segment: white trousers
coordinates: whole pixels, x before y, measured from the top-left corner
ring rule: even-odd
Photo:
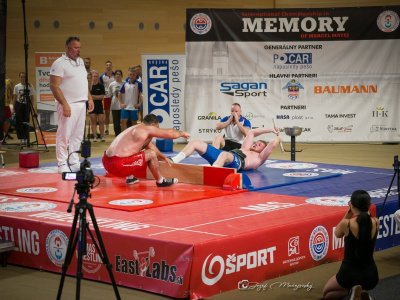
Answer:
[[[57,102],[58,122],[58,127],[56,135],[56,155],[59,167],[67,163],[68,155],[69,157],[69,164],[72,165],[79,163],[79,155],[73,152],[80,150],[81,143],[83,139],[86,115],[86,101],[81,101],[79,102],[69,103],[71,110],[71,117],[63,117],[63,110],[61,105]],[[70,153],[74,153],[72,154],[69,156]]]

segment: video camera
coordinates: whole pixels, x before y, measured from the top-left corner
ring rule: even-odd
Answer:
[[[94,183],[95,179],[95,177],[92,170],[91,169],[91,165],[87,158],[90,157],[91,153],[91,145],[90,141],[83,140],[81,144],[81,150],[80,152],[82,157],[84,157],[84,161],[80,164],[80,170],[77,172],[63,172],[62,175],[62,179],[64,180],[71,181],[76,180],[80,186],[85,186],[85,184],[88,188]]]

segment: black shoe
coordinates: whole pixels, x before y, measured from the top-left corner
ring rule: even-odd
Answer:
[[[132,176],[131,178],[126,178],[126,184],[132,185],[139,182],[139,179],[137,178]]]
[[[162,182],[160,183],[156,182],[157,187],[167,187],[172,185],[176,183],[178,183],[178,179],[176,178],[164,178]]]

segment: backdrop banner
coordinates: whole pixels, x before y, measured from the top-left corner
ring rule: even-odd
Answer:
[[[43,124],[41,121],[41,125],[55,125],[57,124],[56,109],[56,102],[53,94],[50,89],[50,69],[54,61],[59,58],[63,54],[60,52],[35,52],[35,66],[36,90],[37,108],[39,115],[48,114],[49,116],[45,123],[49,124]]]
[[[143,94],[144,100],[143,104],[144,114],[152,113],[158,116],[162,128],[173,128],[177,130],[185,130],[184,105],[185,70],[186,66],[185,55],[179,54],[144,54],[142,58],[143,88]]]
[[[400,110],[400,33],[399,22],[400,6],[386,6],[384,7],[287,9],[188,9],[186,24],[186,85],[185,92],[187,129],[194,138],[211,141],[219,131],[215,130],[216,121],[230,113],[230,105],[235,102],[241,103],[243,113],[251,122],[253,127],[273,127],[272,118],[280,128],[298,126],[304,129],[298,140],[308,142],[400,142],[400,121],[397,117]],[[284,135],[284,141],[290,141],[290,137]]]

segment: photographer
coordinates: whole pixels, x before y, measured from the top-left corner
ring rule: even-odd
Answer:
[[[352,193],[349,203],[349,209],[343,218],[338,224],[335,229],[335,235],[338,239],[344,237],[344,258],[338,273],[329,279],[323,290],[323,299],[370,299],[368,294],[365,290],[372,290],[378,283],[379,279],[378,272],[373,256],[375,244],[379,228],[379,219],[370,216],[369,211],[371,200],[371,196],[365,191],[361,190],[357,190]]]

